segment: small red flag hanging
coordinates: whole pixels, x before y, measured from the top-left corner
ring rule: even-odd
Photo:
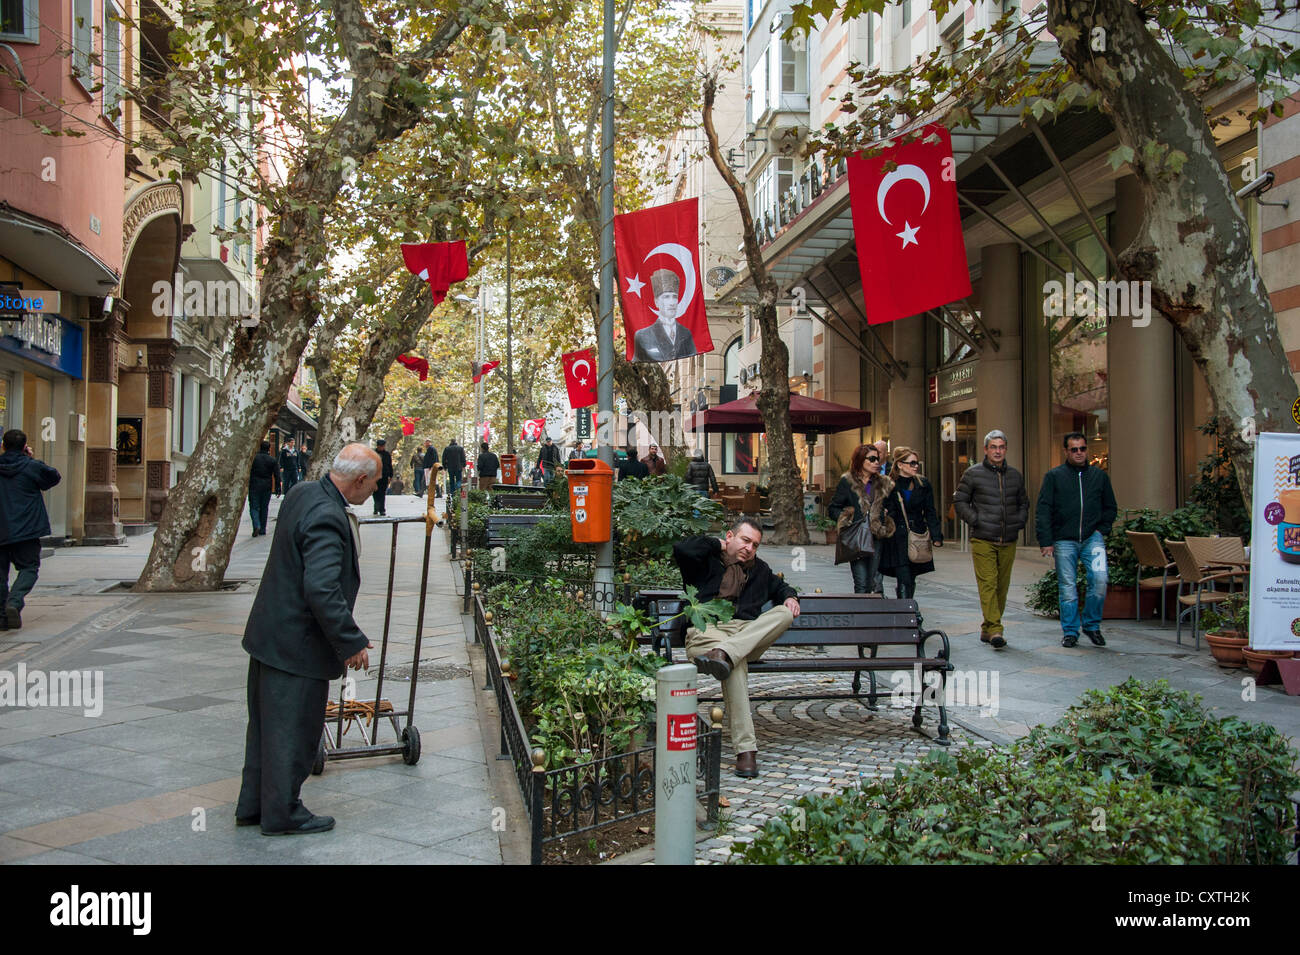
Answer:
[[[587,348],[562,355],[562,364],[571,408],[576,410],[597,403],[597,377],[595,371],[595,360],[592,349]]]
[[[451,284],[465,279],[469,273],[465,241],[440,243],[402,244],[401,248],[405,264],[409,271],[429,284],[434,304],[438,304],[444,299]]]
[[[502,363],[500,361],[481,362],[471,362],[471,371],[473,382],[477,383]]]
[[[428,379],[429,364],[427,359],[414,356],[403,355],[399,355],[396,360],[413,373],[417,375],[420,381],[424,381]]]
[[[959,209],[950,134],[945,127],[932,125],[915,141],[887,149],[872,159],[847,158],[847,163],[853,224],[868,323],[873,325],[898,320],[971,295],[971,287]]]

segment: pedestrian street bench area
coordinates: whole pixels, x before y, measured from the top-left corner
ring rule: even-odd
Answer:
[[[512,485],[494,485],[490,491],[489,504],[494,509],[527,509],[544,510],[548,500],[546,489]]]
[[[851,693],[807,693],[793,696],[752,693],[752,701],[861,698],[861,674],[868,674],[867,707],[876,711],[879,693],[876,672],[921,671],[923,686],[912,686],[913,726],[921,730],[923,696],[936,700],[939,719],[937,743],[949,746],[950,736],[945,703],[946,676],[952,670],[950,640],[942,630],[924,630],[917,602],[864,594],[800,594],[801,614],[772,647],[790,651],[748,663],[750,675],[797,673],[853,673]],[[684,648],[689,619],[675,616],[684,606],[683,593],[669,590],[641,590],[633,603],[661,622],[654,632],[642,640],[671,662],[674,648]],[[938,694],[923,694],[924,676],[931,673],[938,673]],[[818,652],[823,648],[841,649],[856,648],[857,656],[840,656]],[[879,655],[884,648],[893,648],[894,654]]]

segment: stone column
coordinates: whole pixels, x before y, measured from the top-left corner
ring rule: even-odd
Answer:
[[[1020,247],[1013,243],[985,245],[981,250],[982,271],[981,290],[981,320],[994,336],[992,342],[985,342],[976,367],[976,443],[973,464],[983,457],[983,436],[994,429],[1006,433],[1008,446],[1007,463],[1024,474],[1023,380],[1021,334],[1021,310]]]
[[[89,364],[87,378],[86,484],[85,491],[85,534],[83,542],[89,544],[121,543],[125,539],[119,516],[119,494],[116,482],[116,447],[117,397],[119,374],[118,351],[120,338],[129,304],[118,299],[107,319],[89,325]]]
[[[1135,328],[1131,315],[1111,316],[1107,337],[1110,447],[1109,472],[1119,509],[1145,507],[1169,510],[1177,506],[1176,428],[1173,325],[1159,313],[1152,313],[1149,325]],[[1134,176],[1126,176],[1115,182],[1116,207],[1112,246],[1118,253],[1130,244],[1141,223],[1143,197]]]
[[[146,486],[145,519],[156,523],[160,518],[167,501],[170,486],[171,460],[173,426],[172,417],[174,405],[173,368],[177,347],[173,340],[147,342],[147,366],[148,382],[144,456],[146,464]]]
[[[893,335],[891,350],[896,360],[905,367],[907,378],[895,377],[890,385],[888,406],[890,447],[909,446],[924,454],[926,435],[926,420],[927,399],[924,354],[924,322],[932,320],[922,316],[914,316],[890,323]]]

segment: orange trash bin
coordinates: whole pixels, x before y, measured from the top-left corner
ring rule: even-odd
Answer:
[[[502,475],[500,483],[511,485],[518,485],[518,456],[510,453],[503,453],[500,457]]]
[[[613,471],[609,465],[597,459],[576,458],[568,462],[566,473],[568,480],[573,541],[580,543],[603,543],[611,540],[612,516],[612,493]]]

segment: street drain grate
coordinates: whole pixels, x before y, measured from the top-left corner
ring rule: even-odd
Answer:
[[[469,667],[451,664],[440,664],[429,662],[421,662],[418,671],[418,678],[420,682],[431,681],[443,681],[469,677],[473,674]],[[385,670],[385,679],[402,680],[409,680],[411,673],[411,665],[392,666]]]

